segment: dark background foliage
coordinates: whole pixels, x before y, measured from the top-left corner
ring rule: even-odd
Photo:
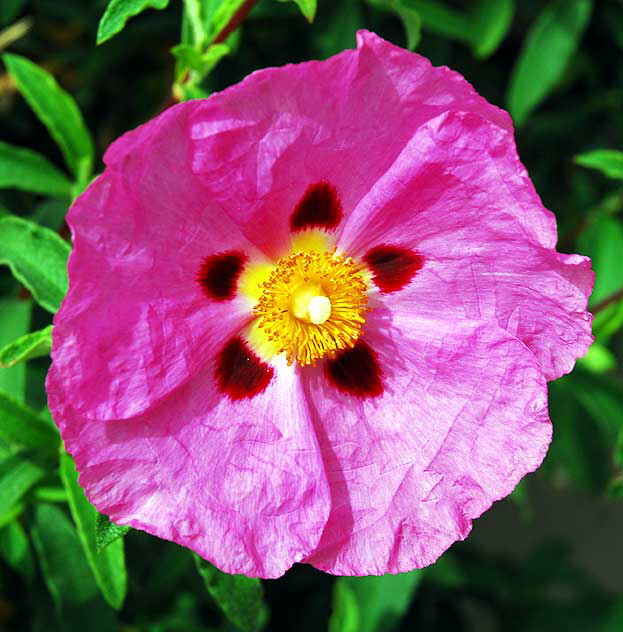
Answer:
[[[27,362],[0,371],[0,428],[18,418],[50,432],[52,449],[30,452],[0,430],[0,630],[113,630],[161,632],[256,628],[342,632],[374,630],[623,630],[623,555],[621,551],[623,478],[622,379],[616,352],[621,350],[623,241],[621,222],[623,154],[587,154],[595,150],[620,150],[623,138],[622,91],[623,4],[618,0],[453,0],[319,0],[314,22],[309,24],[296,4],[309,11],[316,2],[259,0],[237,30],[224,41],[227,53],[213,68],[170,54],[180,40],[202,55],[211,54],[217,37],[201,45],[181,27],[184,2],[171,0],[163,10],[147,10],[129,21],[122,31],[96,46],[98,26],[109,0],[0,0],[0,50],[22,55],[48,71],[76,101],[95,142],[95,174],[102,170],[101,155],[111,141],[181,98],[222,90],[257,68],[326,57],[354,45],[355,30],[366,27],[398,45],[414,47],[436,65],[447,65],[463,74],[488,101],[511,110],[516,120],[518,150],[545,205],[557,215],[560,251],[591,255],[597,276],[593,299],[595,344],[573,373],[550,385],[550,409],[555,439],[541,469],[474,523],[473,533],[425,571],[396,577],[338,579],[299,564],[279,580],[262,582],[268,617],[266,622],[259,584],[233,583],[180,547],[133,530],[110,547],[125,548],[128,585],[114,611],[101,596],[102,578],[92,575],[99,562],[85,555],[84,541],[94,537],[76,517],[98,518],[82,503],[69,465],[59,465],[54,433],[49,429],[43,383],[49,362],[44,348]],[[0,154],[0,222],[11,213],[69,237],[63,218],[72,198],[87,183],[89,174],[76,175],[66,193],[47,195],[18,181],[11,148]],[[35,150],[67,175],[59,148],[21,94],[13,74],[0,69],[0,138],[3,143]],[[51,314],[32,300],[30,280],[0,266],[0,346],[51,324]],[[0,231],[0,262],[11,264],[7,235]],[[230,0],[195,0],[206,11]],[[111,533],[100,523],[97,535]]]

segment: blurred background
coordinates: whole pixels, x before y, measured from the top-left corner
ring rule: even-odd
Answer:
[[[0,70],[0,264],[0,304],[0,363],[0,413],[0,631],[112,630],[162,632],[254,629],[346,632],[404,630],[472,630],[623,631],[623,378],[620,371],[623,313],[623,235],[621,222],[623,175],[623,3],[618,0],[320,0],[242,2],[229,0],[0,0],[0,53],[8,53]],[[280,579],[260,583],[231,580],[198,563],[187,550],[136,531],[122,534],[85,505],[66,454],[59,462],[58,442],[47,411],[44,389],[52,314],[62,296],[69,234],[63,218],[72,200],[102,168],[101,156],[111,141],[181,99],[207,95],[237,82],[254,69],[328,56],[355,45],[355,31],[363,27],[463,74],[482,96],[513,114],[519,153],[546,207],[557,215],[560,251],[591,256],[597,278],[591,302],[596,343],[574,372],[550,385],[550,411],[555,437],[542,467],[477,521],[467,541],[455,544],[434,566],[417,573],[377,578],[336,578],[299,564]],[[14,428],[30,428],[27,439]]]

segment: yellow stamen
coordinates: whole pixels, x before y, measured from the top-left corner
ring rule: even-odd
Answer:
[[[258,319],[257,326],[274,346],[276,352],[285,352],[288,365],[296,361],[301,365],[315,364],[316,360],[326,355],[332,356],[338,350],[353,346],[360,334],[365,320],[368,287],[360,266],[351,258],[337,254],[333,251],[309,252],[298,251],[279,259],[268,280],[261,284],[263,291],[254,309]]]

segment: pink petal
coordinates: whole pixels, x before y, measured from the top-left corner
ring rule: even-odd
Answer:
[[[446,68],[433,68],[428,60],[394,46],[371,33],[363,31],[358,34],[357,50],[347,50],[323,62],[311,62],[255,72],[239,84],[211,97],[197,108],[192,125],[194,154],[193,169],[214,197],[250,240],[268,254],[278,255],[289,241],[289,217],[310,185],[325,181],[335,187],[346,217],[399,156],[413,134],[422,124],[444,112],[455,110],[479,112],[501,126],[511,127],[508,115],[487,103],[462,77]]]
[[[257,253],[213,202],[190,170],[188,116],[197,108],[193,103],[176,107],[117,141],[107,152],[108,169],[75,202],[68,216],[74,239],[74,249],[69,262],[70,291],[55,319],[52,373],[57,373],[58,392],[50,392],[52,412],[57,401],[70,398],[76,410],[91,418],[119,419],[140,414],[188,379],[216,352],[214,345],[238,332],[249,317],[249,306],[236,299],[225,304],[206,297],[196,279],[205,256],[231,248],[256,257]]]
[[[402,314],[394,316],[384,310],[377,310],[364,335],[369,345],[378,353],[383,370],[386,389],[381,397],[361,401],[327,388],[320,370],[305,385],[321,447],[332,496],[332,512],[317,550],[304,561],[334,574],[359,575],[404,572],[433,563],[454,541],[466,538],[472,522],[496,500],[509,494],[525,474],[541,464],[552,434],[548,417],[545,381],[532,353],[519,341],[495,325],[470,322],[431,320]]]
[[[330,501],[319,451],[300,386],[291,367],[282,366],[265,392],[250,400],[234,402],[216,392],[213,361],[189,381],[168,395],[165,400],[145,413],[128,419],[101,421],[84,417],[70,405],[70,398],[56,404],[55,413],[67,449],[74,457],[80,474],[80,482],[94,506],[117,523],[130,525],[190,548],[226,572],[266,578],[277,577],[315,548],[329,513]],[[57,372],[52,374],[48,386],[53,390],[59,388]]]
[[[424,265],[407,288],[386,298],[386,305],[432,318],[493,320],[525,343],[536,355],[547,378],[554,379],[572,369],[576,358],[585,354],[592,341],[590,319],[585,307],[594,281],[587,257],[558,254],[554,249],[556,236],[553,216],[544,208],[517,157],[511,133],[492,124],[477,114],[451,113],[440,116],[420,127],[400,155],[351,215],[341,237],[340,246],[350,253],[364,253],[381,242],[415,249],[424,257]]]

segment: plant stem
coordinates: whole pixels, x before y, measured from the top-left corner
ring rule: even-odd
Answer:
[[[623,297],[623,289],[615,292],[598,303],[590,311],[595,315],[613,303],[617,301]]]

